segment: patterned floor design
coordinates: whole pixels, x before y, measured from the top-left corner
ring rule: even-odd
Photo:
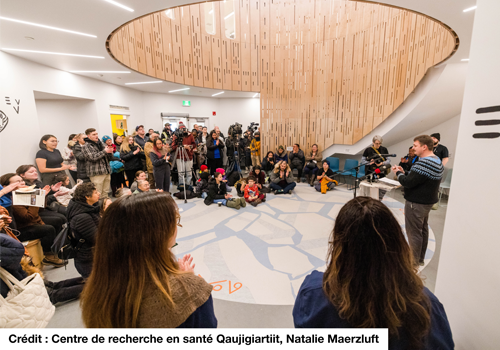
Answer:
[[[249,205],[239,210],[214,205],[206,206],[201,199],[192,199],[186,204],[180,200],[176,200],[182,215],[181,223],[183,227],[178,230],[177,247],[173,250],[178,257],[188,253],[193,254],[196,265],[195,272],[214,285],[214,298],[239,302],[272,305],[292,305],[303,279],[315,269],[324,270],[328,238],[332,230],[334,221],[341,207],[349,200],[353,198],[353,193],[342,186],[323,195],[304,183],[297,185],[292,195],[267,195],[267,201],[254,208]],[[383,201],[392,211],[404,230],[404,205],[390,197],[389,192]],[[431,229],[425,263],[428,264],[434,254],[435,246],[434,234]]]

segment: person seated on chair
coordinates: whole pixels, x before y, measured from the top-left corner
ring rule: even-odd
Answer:
[[[388,332],[390,349],[455,349],[449,322],[443,306],[435,295],[426,287],[413,264],[413,258],[400,224],[389,208],[382,203],[370,197],[356,197],[345,204],[341,209],[336,219],[330,239],[325,272],[314,271],[304,279],[296,298],[293,310],[293,319],[295,328],[387,328]]]
[[[401,166],[404,171],[407,176],[414,163],[416,163],[419,159],[418,155],[417,157],[416,155],[412,145],[409,149],[409,152],[405,157],[401,158],[401,163],[400,161],[399,166]]]
[[[291,170],[297,169],[298,172],[297,181],[299,183],[301,182],[302,172],[305,162],[304,152],[300,149],[300,145],[297,143],[293,145],[293,150],[291,154],[289,156],[290,166]]]
[[[274,170],[270,178],[270,189],[275,190],[275,194],[291,194],[292,190],[296,187],[296,182],[294,182],[293,174],[288,164],[284,161],[279,161],[276,165]]]
[[[322,158],[322,154],[319,150],[317,145],[313,143],[311,151],[307,154],[305,158],[306,162],[304,169],[304,173],[307,178],[307,183],[313,186],[316,179],[316,175],[319,169],[318,165],[321,163]]]
[[[263,172],[265,172],[266,176],[269,177],[273,171],[276,162],[275,161],[274,153],[271,151],[269,151],[266,156],[262,161],[261,164]]]
[[[338,181],[333,179],[334,173],[329,167],[328,161],[324,160],[322,164],[322,168],[317,172],[317,181],[318,181],[315,185],[315,189],[325,195],[328,190],[332,190],[338,185]]]
[[[288,155],[286,151],[285,150],[284,146],[280,145],[278,148],[277,153],[274,154],[275,163],[278,163],[280,161],[285,161],[287,164],[288,162]]]
[[[254,176],[256,180],[256,184],[259,189],[262,189],[265,184],[266,174],[262,170],[261,166],[255,166],[252,171],[253,172],[250,172],[249,176]]]
[[[256,183],[256,178],[253,176],[249,176],[248,179],[248,183],[245,187],[244,190],[244,196],[245,200],[253,206],[255,207],[256,206],[260,203],[265,201],[265,194],[261,193],[259,193],[259,188]]]
[[[375,172],[376,168],[381,170],[379,174],[378,173],[378,178],[382,178],[386,176],[386,173],[390,172],[390,158],[386,158],[378,155],[383,154],[387,154],[389,153],[388,149],[382,146],[383,140],[381,136],[377,135],[372,138],[373,143],[371,147],[366,148],[362,156],[362,164],[367,164],[367,173]],[[382,167],[385,167],[386,169],[379,169]]]
[[[217,203],[231,208],[240,209],[241,206],[245,207],[246,203],[244,198],[232,198],[232,195],[227,193],[226,186],[222,179],[222,175],[220,172],[216,172],[213,179],[210,179],[209,183],[209,187],[208,194],[204,201],[205,205],[209,205],[213,203]]]

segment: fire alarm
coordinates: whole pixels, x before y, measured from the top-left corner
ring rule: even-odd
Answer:
[[[213,112],[213,116],[216,116],[216,112],[214,110]]]

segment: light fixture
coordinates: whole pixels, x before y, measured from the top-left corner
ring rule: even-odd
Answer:
[[[75,34],[85,36],[96,38],[97,38],[97,36],[80,32],[74,31],[69,30],[56,27],[49,26],[36,23],[19,20],[0,16],[0,20],[4,20],[34,26],[49,29]]]
[[[160,83],[164,82],[162,81],[150,81],[148,82],[139,82],[127,83],[124,85],[129,85],[144,84]]]
[[[171,93],[181,91],[189,90],[191,88],[185,88],[176,90],[169,91],[169,93]]]
[[[71,56],[81,57],[92,58],[104,59],[106,57],[98,56],[83,55],[77,54],[62,53],[54,52],[37,51],[33,50],[16,49],[8,48],[2,48],[2,50],[10,51],[29,52],[33,53],[50,54],[54,55]]]
[[[114,5],[122,8],[128,11],[133,12],[134,12],[134,10],[124,5],[112,0],[103,0]]]
[[[113,74],[130,73],[130,71],[68,71],[71,73],[93,73],[104,74],[108,73],[109,74]]]
[[[224,20],[228,19],[230,17],[235,14],[234,11],[232,12],[226,16],[225,15]]]
[[[463,12],[467,12],[477,9],[477,6],[473,6],[473,7],[468,8],[464,10],[463,11]]]
[[[211,95],[213,96],[211,97],[215,96],[225,93],[223,92],[225,91],[221,92]]]
[[[257,97],[259,93],[257,93],[251,98],[253,98]]]
[[[467,59],[463,59],[460,61],[467,62],[469,61],[469,58],[465,58]]]

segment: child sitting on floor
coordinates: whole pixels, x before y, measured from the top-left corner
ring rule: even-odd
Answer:
[[[200,179],[197,181],[196,186],[196,193],[202,198],[206,198],[209,190],[208,187],[210,176],[210,175],[208,171],[203,171],[200,176]],[[204,166],[203,164],[202,167]]]
[[[222,182],[224,182],[225,185],[226,183],[226,188],[227,192],[232,192],[232,188],[227,184],[228,179],[227,181],[225,174],[225,170],[222,168],[217,168],[216,170],[216,174],[218,172],[222,174],[223,175]]]
[[[234,185],[234,186],[236,189],[239,197],[244,197],[244,189],[248,182],[247,178],[243,178],[243,177],[237,181]]]
[[[257,206],[261,202],[265,201],[265,194],[263,194],[259,193],[259,189],[256,183],[256,178],[253,176],[249,176],[248,179],[248,183],[245,187],[244,192],[244,196],[245,200],[253,206]]]

